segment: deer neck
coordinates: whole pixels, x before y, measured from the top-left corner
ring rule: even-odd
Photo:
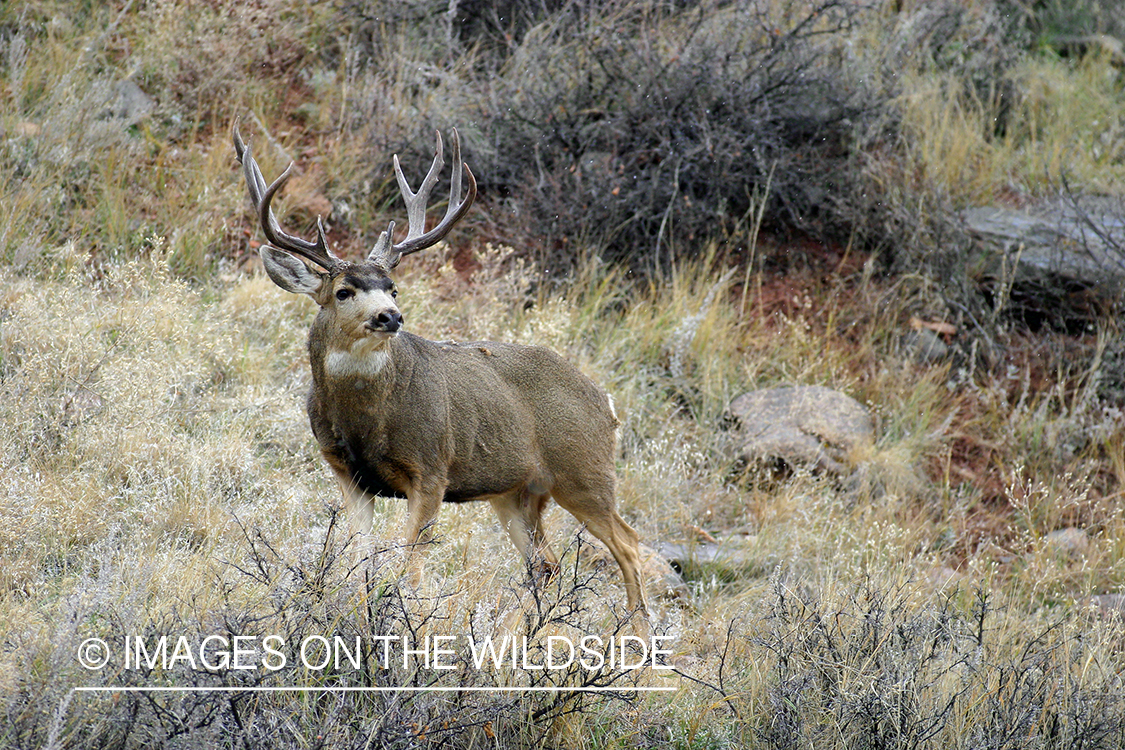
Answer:
[[[389,387],[394,377],[394,365],[395,339],[371,336],[344,342],[333,342],[318,352],[309,347],[314,373],[324,386],[331,390],[344,389],[351,391],[382,391]]]

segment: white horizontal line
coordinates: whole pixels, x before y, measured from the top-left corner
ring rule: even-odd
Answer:
[[[175,686],[99,686],[95,687],[74,687],[75,692],[228,692],[232,693],[247,692],[568,692],[664,692],[678,690],[672,686],[661,687],[649,686],[625,687],[545,687],[541,686],[521,687],[507,686],[493,687],[473,686],[453,687],[445,686],[417,687],[373,686],[369,687],[357,686],[320,687],[276,686],[241,687],[237,686],[201,686],[197,687]]]

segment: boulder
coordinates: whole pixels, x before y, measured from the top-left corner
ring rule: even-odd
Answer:
[[[640,552],[642,565],[641,573],[649,594],[659,599],[665,599],[686,601],[690,600],[690,593],[682,576],[662,553],[641,543]]]
[[[902,350],[906,358],[918,364],[935,364],[945,359],[949,353],[949,348],[937,333],[924,327],[908,332],[901,337]]]
[[[1125,620],[1125,594],[1103,594],[1090,597],[1086,600],[1087,605],[1091,607],[1102,617],[1108,619],[1115,619],[1119,621]]]
[[[131,79],[127,78],[111,85],[102,80],[92,85],[86,97],[90,104],[100,107],[96,117],[88,123],[85,134],[88,145],[108,148],[141,142],[130,134],[130,129],[150,116],[155,110],[155,102]]]
[[[740,458],[750,464],[766,463],[779,460],[790,466],[805,465],[844,477],[851,474],[855,466],[854,457],[858,450],[874,444],[875,427],[873,418],[867,408],[847,395],[822,386],[793,386],[753,391],[735,398],[727,409],[727,421],[737,429]]]
[[[155,108],[155,102],[140,87],[134,80],[126,78],[113,86],[112,101],[106,113],[110,117],[119,121],[126,126],[134,125],[148,116]]]
[[[666,555],[661,543],[657,542],[653,547],[641,543],[639,547],[641,566],[640,573],[650,598],[656,600],[678,600],[684,602],[690,601],[690,592],[683,577]],[[582,558],[591,562],[612,576],[618,573],[618,566],[608,549],[601,544],[594,543],[582,547]]]
[[[960,585],[964,580],[964,576],[955,569],[948,566],[939,566],[930,569],[927,575],[929,581],[936,589],[940,590]]]

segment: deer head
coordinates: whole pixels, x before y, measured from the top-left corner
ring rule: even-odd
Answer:
[[[276,284],[287,291],[310,295],[322,309],[332,314],[338,334],[351,342],[374,341],[395,336],[405,323],[395,300],[397,293],[390,274],[405,256],[430,247],[442,240],[471,207],[476,195],[476,181],[470,169],[461,160],[459,137],[455,128],[452,136],[453,166],[449,199],[445,215],[433,229],[425,232],[426,210],[430,194],[444,166],[442,137],[439,131],[433,161],[417,192],[413,191],[403,173],[397,155],[393,159],[396,178],[407,208],[408,228],[406,237],[394,244],[395,221],[391,221],[362,263],[356,264],[340,258],[329,248],[322,218],[318,217],[315,243],[289,234],[282,230],[271,208],[271,200],[292,175],[292,164],[273,182],[267,186],[260,168],[252,154],[250,145],[241,138],[236,120],[232,134],[237,157],[243,168],[245,178],[265,235],[270,244],[261,246],[260,253],[267,273]],[[468,180],[468,191],[462,199],[462,169]],[[310,266],[305,261],[319,266],[322,271]]]

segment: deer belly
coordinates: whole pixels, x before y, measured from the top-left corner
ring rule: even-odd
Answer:
[[[340,441],[339,445],[343,450],[348,475],[358,488],[369,495],[387,498],[407,498],[406,493],[398,490],[389,483],[380,469],[378,464],[369,462],[359,453],[351,449],[350,445],[345,441]]]
[[[530,471],[523,467],[519,469],[491,467],[486,470],[467,473],[451,477],[451,481],[444,494],[443,501],[457,503],[476,500],[482,500],[501,495],[507,495],[516,491],[521,491],[536,495],[549,493],[552,482],[547,473],[540,471]]]
[[[370,495],[387,498],[407,498],[406,494],[395,489],[384,480],[376,468],[361,463],[349,465],[349,474],[359,489]]]
[[[505,494],[512,489],[510,484],[504,486],[483,484],[479,486],[461,487],[451,487],[447,488],[443,497],[443,502],[458,503],[485,499],[490,496]]]

